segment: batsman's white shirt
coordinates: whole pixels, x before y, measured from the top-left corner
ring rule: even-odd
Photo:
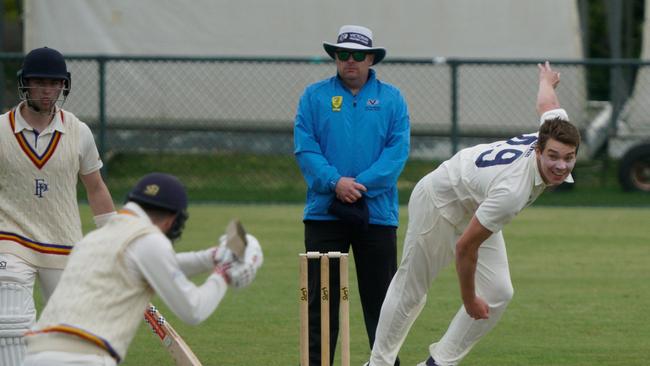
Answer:
[[[210,270],[214,267],[211,250],[179,254],[175,253],[169,240],[155,227],[137,204],[130,202],[124,208],[138,215],[136,219],[124,214],[116,215],[103,227],[89,234],[75,247],[60,282],[37,323],[27,337],[27,356],[41,352],[62,351],[68,353],[68,358],[76,354],[109,354],[118,362],[123,359],[137,328],[142,322],[142,314],[153,292],[157,292],[174,313],[184,321],[193,324],[200,322],[212,313],[226,292],[227,285],[222,276],[213,272],[199,288],[185,276]]]
[[[57,131],[65,133],[66,131],[63,120],[60,115],[62,111],[65,120],[74,120],[79,121],[79,143],[78,145],[79,175],[86,175],[96,171],[102,168],[103,164],[100,158],[92,132],[89,127],[70,112],[58,108],[53,119],[46,129],[37,133],[24,119],[20,111],[20,107],[26,102],[21,102],[15,109],[15,124],[14,133],[23,133],[27,141],[37,154],[43,155],[48,146],[51,136]]]
[[[72,247],[82,236],[77,200],[77,189],[78,175],[90,174],[102,167],[90,128],[71,113],[58,108],[51,122],[45,130],[37,132],[25,121],[20,112],[21,105],[0,116],[0,198],[0,252],[13,254],[40,268],[62,269]]]

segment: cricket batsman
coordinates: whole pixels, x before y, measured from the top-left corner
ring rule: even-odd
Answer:
[[[241,258],[237,258],[227,246],[225,236],[220,239],[221,245],[197,252],[175,253],[172,242],[181,236],[187,217],[187,195],[184,187],[175,176],[159,173],[145,175],[128,194],[125,206],[101,228],[90,233],[75,245],[61,279],[38,321],[26,335],[27,349],[24,366],[103,365],[116,365],[124,360],[129,345],[142,321],[143,313],[155,292],[175,314],[186,323],[197,324],[206,319],[216,308],[229,287],[241,288],[250,285],[263,261],[263,254],[257,239],[246,233],[247,246]],[[197,287],[186,277],[206,271],[213,271],[203,284]]]
[[[45,46],[31,51],[23,58],[22,67],[17,74],[19,104],[0,116],[0,366],[18,366],[22,364],[25,351],[23,335],[36,321],[36,312],[33,294],[34,284],[39,283],[43,301],[47,302],[58,282],[74,244],[83,238],[78,203],[78,181],[82,183],[96,226],[100,227],[115,214],[113,201],[100,173],[103,164],[89,126],[63,107],[71,91],[71,74],[68,70],[64,56],[57,50]]]

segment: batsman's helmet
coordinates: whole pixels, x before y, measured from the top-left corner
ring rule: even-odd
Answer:
[[[71,75],[67,70],[66,63],[62,54],[53,48],[43,47],[30,51],[24,58],[22,67],[17,74],[20,92],[25,92],[26,79],[33,78],[40,78],[64,80],[63,96],[67,96],[70,90],[71,84]]]
[[[162,173],[151,173],[144,176],[127,195],[127,200],[135,202],[146,208],[152,208],[167,211],[177,216],[169,232],[165,233],[169,239],[174,240],[181,236],[185,223],[189,216],[187,209],[188,200],[186,191],[183,185],[175,176]]]

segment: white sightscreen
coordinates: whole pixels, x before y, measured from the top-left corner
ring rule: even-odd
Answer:
[[[334,41],[339,27],[344,24],[363,24],[374,30],[375,45],[387,47],[389,58],[454,57],[536,59],[583,59],[576,2],[567,0],[419,0],[408,1],[380,0],[289,0],[279,1],[257,0],[203,0],[183,1],[161,0],[25,0],[25,50],[43,46],[55,47],[65,54],[220,56],[280,56],[325,57],[321,41]],[[210,120],[265,121],[291,127],[298,96],[307,83],[335,72],[333,66],[294,65],[285,71],[282,65],[261,73],[251,82],[242,82],[241,75],[256,75],[252,65],[229,64],[218,69],[204,65],[190,65],[196,76],[181,79],[173,66],[122,63],[107,66],[109,87],[106,94],[109,120],[150,118]],[[532,130],[537,128],[535,112],[536,74],[534,67],[491,67],[465,68],[460,71],[459,122],[462,130],[474,130],[506,123],[511,127]],[[378,76],[400,87],[408,99],[414,128],[435,124],[444,131],[450,123],[450,89],[448,69],[438,66],[404,71],[398,65],[378,65]],[[558,93],[575,121],[582,121],[586,94],[583,69],[562,70],[563,81]],[[83,81],[79,63],[71,63],[73,91],[67,105],[72,111],[85,110],[84,115],[96,115],[97,95],[91,92],[79,94],[77,87],[97,84],[96,72]],[[420,84],[423,73],[430,73],[436,82]],[[174,94],[185,83],[190,92]],[[116,73],[132,76],[114,82]],[[288,77],[293,78],[293,84],[281,84]],[[228,93],[214,93],[225,85]],[[251,101],[240,108],[243,99]]]
[[[374,30],[376,44],[387,48],[390,57],[435,57],[544,58],[582,58],[576,1],[558,0],[417,0],[403,2],[390,0],[289,0],[279,1],[257,0],[195,0],[191,1],[157,0],[25,0],[25,49],[49,45],[67,53],[79,53],[124,55],[303,56],[323,56],[322,41],[334,41],[339,27],[344,24],[363,24]]]

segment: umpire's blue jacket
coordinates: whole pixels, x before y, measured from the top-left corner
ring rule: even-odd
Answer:
[[[397,180],[408,158],[410,139],[410,127],[407,104],[398,88],[376,79],[375,72],[371,68],[368,81],[355,97],[336,76],[309,85],[300,99],[294,125],[294,153],[308,186],[304,220],[338,220],[326,212],[335,195],[335,185],[342,176],[355,177],[357,182],[364,185],[369,191],[365,193],[370,215],[370,224],[398,226],[398,207]]]

